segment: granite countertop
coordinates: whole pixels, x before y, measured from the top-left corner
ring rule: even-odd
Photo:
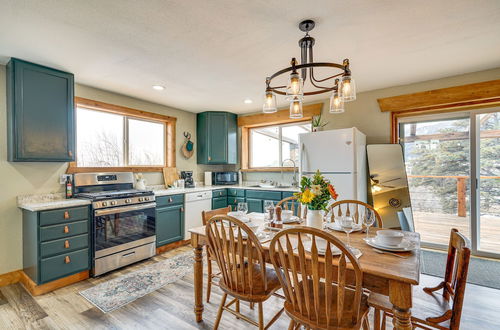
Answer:
[[[87,205],[91,204],[91,200],[75,198],[65,199],[64,193],[54,193],[50,194],[30,195],[22,195],[17,197],[17,205],[19,208],[34,212],[39,211]],[[156,196],[172,195],[214,190],[219,189],[233,188],[250,190],[279,191],[285,191],[294,192],[298,191],[298,188],[291,187],[287,188],[268,188],[256,187],[245,185],[211,186],[200,186],[193,188],[186,188],[182,189],[178,188],[173,188],[165,189],[165,186],[160,185],[158,186],[150,186],[147,188],[153,190]]]

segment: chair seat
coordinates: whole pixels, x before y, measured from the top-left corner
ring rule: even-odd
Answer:
[[[450,329],[450,320],[438,324],[425,320],[429,317],[437,317],[442,315],[447,311],[452,309],[449,302],[442,297],[442,290],[436,291],[431,295],[423,291],[424,286],[414,286],[413,291],[413,307],[411,308],[412,322],[429,325],[439,329]],[[375,308],[392,314],[392,304],[391,304],[388,296],[375,293],[370,293],[368,301],[369,305]]]
[[[248,265],[246,262],[244,265],[245,269],[245,284],[243,288],[243,282],[241,279],[238,283],[238,287],[233,289],[228,287],[222,277],[219,283],[220,288],[226,293],[240,300],[252,302],[262,302],[266,300],[274,293],[281,288],[281,285],[274,269],[267,267],[265,272],[267,283],[267,288],[264,287],[264,281],[262,277],[260,264],[252,264],[252,284],[250,289],[250,282],[248,276]]]
[[[361,326],[364,318],[369,310],[368,301],[368,297],[365,293],[361,295],[361,303],[359,311],[360,315],[358,323],[353,323],[353,319],[351,310],[354,302],[355,291],[350,289],[346,288],[345,293],[344,306],[344,312],[341,316],[341,321],[339,326],[337,326],[337,289],[334,285],[333,291],[329,298],[332,308],[329,316],[330,320],[330,326],[327,328],[327,320],[326,307],[325,312],[318,315],[319,320],[313,315],[312,319],[317,321],[313,323],[310,323],[307,313],[306,305],[313,306],[317,303],[314,298],[312,280],[307,280],[310,282],[309,287],[309,301],[306,300],[305,295],[302,295],[303,299],[302,304],[302,313],[298,307],[295,311],[291,303],[285,302],[285,312],[293,319],[298,322],[311,328],[332,329],[359,329]],[[319,306],[323,307],[326,306],[325,287],[324,283],[320,281],[319,290]]]

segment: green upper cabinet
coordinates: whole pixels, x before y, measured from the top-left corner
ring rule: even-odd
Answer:
[[[197,160],[198,164],[237,164],[237,118],[236,114],[225,112],[205,112],[197,114]]]
[[[74,79],[73,74],[57,70],[12,58],[7,66],[7,96],[8,118],[8,160],[18,162],[65,162],[74,160],[75,152],[74,107]]]

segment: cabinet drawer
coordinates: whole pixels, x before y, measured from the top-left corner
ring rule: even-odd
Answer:
[[[237,205],[239,203],[245,202],[245,198],[239,197],[227,197],[227,203],[233,205]]]
[[[89,249],[83,249],[77,251],[48,258],[42,259],[40,266],[40,282],[44,283],[66,276],[89,269]]]
[[[79,220],[88,219],[89,215],[89,207],[76,207],[78,208],[60,209],[40,212],[40,225],[42,226],[51,225],[69,222]]]
[[[160,196],[156,198],[157,207],[170,206],[170,205],[183,204],[184,202],[184,194],[176,194],[178,195]]]
[[[225,197],[227,194],[227,190],[225,189],[217,189],[212,191],[212,196],[213,198],[218,197]]]
[[[294,196],[295,192],[291,192],[285,191],[283,192],[282,193],[282,199],[283,199]]]
[[[87,233],[88,231],[88,220],[80,221],[65,224],[49,226],[40,228],[40,241],[42,242],[70,237]]]
[[[88,248],[89,242],[89,235],[87,234],[72,237],[65,239],[60,239],[48,242],[40,243],[40,252],[41,258],[44,258],[63,253],[67,253],[86,248]]]
[[[273,200],[278,201],[282,199],[282,195],[280,191],[272,191],[252,190],[247,190],[246,193],[246,197],[249,198],[253,198],[265,200]]]
[[[245,197],[245,190],[241,189],[229,188],[227,190],[227,194],[228,196],[237,197]]]

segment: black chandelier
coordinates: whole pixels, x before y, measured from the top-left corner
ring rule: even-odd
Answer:
[[[296,119],[303,117],[302,104],[304,96],[314,95],[331,92],[330,103],[330,113],[340,113],[344,112],[344,102],[352,101],[356,99],[356,91],[354,79],[352,78],[348,59],[344,59],[342,64],[326,62],[314,62],[313,57],[313,48],[315,41],[314,37],[309,36],[309,32],[316,26],[314,20],[304,20],[299,25],[299,29],[307,34],[298,42],[301,49],[301,61],[299,64],[296,59],[292,57],[291,66],[281,70],[266,78],[266,89],[263,110],[264,113],[272,113],[277,111],[276,94],[285,96],[285,99],[290,101],[290,118]],[[287,86],[271,86],[272,79],[290,72]],[[315,75],[314,68],[330,68],[335,70],[335,74],[319,79]],[[308,91],[304,91],[304,84],[308,79],[312,88]]]

